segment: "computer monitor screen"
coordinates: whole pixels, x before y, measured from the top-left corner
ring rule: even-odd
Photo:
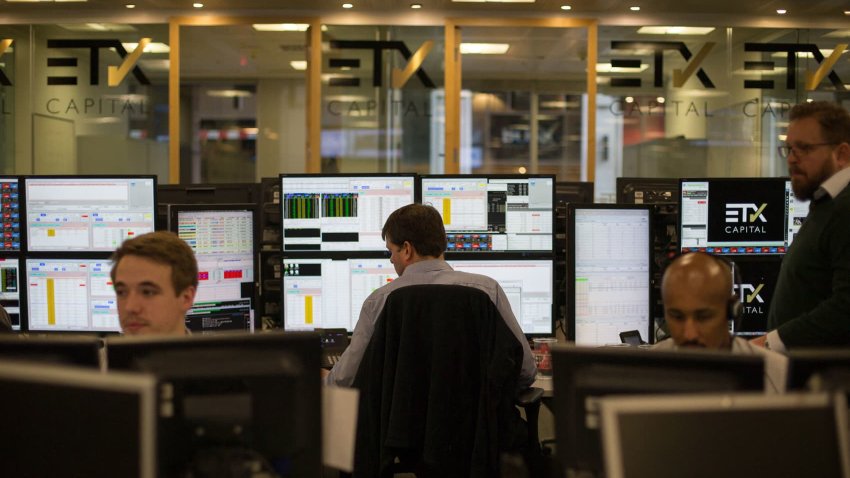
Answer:
[[[381,236],[381,231],[386,220],[393,211],[416,200],[416,183],[414,174],[367,175],[281,175],[281,204],[283,227],[283,252],[309,251],[314,252],[385,251],[385,243]]]
[[[847,449],[847,406],[844,400],[825,394],[795,394],[770,396],[751,394],[711,394],[673,397],[655,396],[607,399],[601,401],[601,408],[605,457],[605,476],[612,478],[668,478],[686,476],[696,478],[747,478],[755,476],[793,476],[850,477]]]
[[[395,270],[388,258],[339,259],[302,258],[284,258],[283,271],[283,314],[284,330],[312,330],[316,328],[344,328],[350,332],[354,330],[363,303],[373,291],[397,278]]]
[[[27,329],[33,331],[110,332],[120,332],[116,298],[110,274],[112,262],[106,259],[85,259],[27,258],[25,262],[27,291]]]
[[[30,336],[18,334],[0,335],[0,355],[5,360],[21,360],[90,367],[96,369],[100,369],[100,353],[102,346],[102,339],[95,337],[74,337],[56,336],[46,337]]]
[[[425,176],[421,178],[422,202],[436,208],[442,216],[448,238],[448,252],[517,252],[554,253],[554,201],[555,181],[552,175],[492,176],[477,176],[473,175],[447,176]]]
[[[512,310],[523,332],[530,336],[549,336],[553,335],[554,264],[552,259],[499,259],[477,260],[451,260],[447,261],[454,270],[485,275],[497,281],[506,293]]]
[[[797,390],[814,388],[811,380],[817,376],[823,386],[828,385],[822,380],[839,379],[845,382],[837,384],[846,387],[847,383],[845,379],[850,377],[850,350],[838,348],[824,349],[797,349],[789,351],[788,377],[787,388]],[[850,389],[846,390],[850,394]]]
[[[743,307],[741,316],[737,323],[737,329],[733,330],[736,335],[748,338],[763,335],[768,331],[767,320],[770,305],[773,297],[781,264],[781,258],[777,255],[755,255],[751,256],[737,256],[732,258],[739,273],[741,282],[740,286],[741,290],[734,293],[739,296]],[[735,278],[733,288],[737,289],[738,285]]]
[[[594,182],[556,182],[556,183],[555,193],[557,202],[559,206],[569,203],[594,203]]]
[[[558,458],[563,467],[575,470],[598,472],[602,471],[602,457],[600,449],[598,403],[600,398],[608,395],[629,394],[691,393],[740,390],[763,391],[765,365],[761,356],[737,355],[715,351],[663,351],[618,347],[588,347],[560,346],[552,350],[555,418]]]
[[[653,204],[678,203],[680,199],[678,194],[679,190],[679,178],[642,178],[618,177],[616,181],[617,193],[617,203],[622,204]]]
[[[19,285],[20,271],[20,260],[16,257],[0,257],[0,303],[10,317],[12,330],[21,330],[20,284]]]
[[[784,254],[802,225],[808,213],[808,202],[799,201],[793,194],[790,178],[712,178],[708,179],[680,179],[681,198],[680,215],[680,244],[682,252],[697,250],[705,252],[723,254]]]
[[[2,237],[0,240],[0,251],[22,251],[21,240],[20,206],[21,202],[18,178],[0,177],[0,206],[2,209]]]
[[[252,313],[246,320],[240,311],[244,311],[245,300],[250,311],[250,305],[255,299],[255,268],[257,244],[257,207],[253,205],[172,205],[171,229],[194,250],[199,270],[199,283],[195,298],[195,304],[187,316],[187,325],[192,331],[207,332],[238,328],[245,330],[253,330]]]
[[[77,251],[114,251],[124,240],[155,230],[155,198],[156,182],[155,177],[90,177],[74,176],[70,177],[28,177],[24,178],[26,209],[27,248],[30,251]]]
[[[158,453],[160,476],[205,476],[203,465],[218,464],[217,470],[251,470],[256,476],[321,476],[321,386],[318,371],[320,360],[320,342],[318,334],[268,332],[253,334],[242,332],[166,338],[111,338],[105,341],[109,373],[115,370],[133,370],[151,373],[171,385],[172,415],[161,415]],[[260,469],[245,468],[253,464]]]
[[[163,229],[170,230],[170,206],[177,204],[261,204],[260,185],[256,183],[220,183],[218,184],[158,184],[157,189],[157,230]]]
[[[644,342],[650,343],[652,326],[650,297],[651,257],[651,206],[594,204],[596,205],[570,205],[568,209],[568,265],[567,308],[570,338],[580,345],[600,345],[620,343],[619,332],[638,330]]]
[[[139,374],[104,374],[99,371],[66,366],[7,361],[0,361],[0,409],[5,411],[3,419],[3,458],[0,462],[0,477],[40,477],[53,476],[153,478],[157,476],[155,463],[156,449],[157,386],[153,378]]]

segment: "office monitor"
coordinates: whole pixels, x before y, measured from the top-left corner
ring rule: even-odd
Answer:
[[[764,334],[768,332],[767,321],[770,306],[774,293],[781,264],[781,258],[777,255],[742,255],[733,257],[736,268],[740,275],[741,285],[741,290],[737,290],[738,284],[733,280],[734,293],[739,296],[743,307],[741,316],[732,332],[736,335],[745,338],[753,338]]]
[[[256,183],[215,183],[213,184],[161,184],[157,186],[157,229],[171,230],[170,223],[170,206],[177,204],[261,204],[260,184]]]
[[[17,257],[0,257],[0,303],[10,317],[12,330],[21,330],[21,310],[20,259]]]
[[[506,293],[512,310],[524,334],[531,336],[552,336],[554,332],[554,263],[552,259],[501,259],[491,258],[486,260],[474,259],[452,259],[446,260],[454,270],[484,275],[492,278],[498,282]]]
[[[564,207],[569,203],[594,203],[594,182],[581,182],[577,181],[569,182],[563,182],[559,181],[555,183],[555,194],[557,207]]]
[[[421,177],[422,203],[435,207],[441,213],[448,238],[448,253],[484,253],[497,252],[554,254],[555,178],[551,175],[435,175]]]
[[[720,254],[784,254],[805,220],[808,212],[808,202],[800,201],[793,195],[790,178],[705,178],[701,179],[680,179],[681,204],[680,209],[680,246],[682,252],[699,251]]]
[[[334,258],[284,258],[282,274],[283,314],[283,327],[287,330],[313,330],[317,328],[343,328],[352,333],[357,322],[362,304],[373,291],[398,277],[389,258]]]
[[[20,360],[87,367],[95,369],[100,369],[100,354],[102,347],[102,339],[95,337],[73,337],[59,336],[43,337],[14,334],[12,335],[0,335],[0,355],[4,360]]]
[[[158,448],[160,476],[200,476],[185,473],[199,470],[202,464],[216,463],[219,470],[228,470],[230,464],[245,461],[264,465],[256,473],[264,472],[266,476],[321,476],[321,387],[319,374],[320,342],[318,334],[270,332],[252,334],[241,332],[165,338],[111,338],[105,341],[109,373],[118,370],[133,370],[154,374],[161,382],[170,384],[172,414],[160,416]]]
[[[120,332],[116,297],[110,275],[111,262],[107,259],[51,258],[38,258],[28,257],[25,261],[25,267],[27,291],[27,306],[26,329],[31,331],[52,332]]]
[[[850,350],[842,348],[814,348],[810,349],[795,349],[789,351],[788,375],[787,388],[791,390],[800,390],[811,389],[815,384],[812,379],[817,377],[821,385],[826,386],[830,384],[822,382],[834,379],[843,380],[850,376]],[[836,385],[846,385],[846,383]]]
[[[652,321],[650,297],[650,287],[652,255],[652,226],[651,205],[569,204],[567,218],[567,306],[568,338],[580,345],[603,345],[620,343],[619,332],[638,330],[644,343],[652,343]]]
[[[237,204],[173,205],[170,209],[172,230],[191,247],[195,254],[199,270],[199,282],[194,305],[187,316],[187,325],[192,331],[205,332],[240,329],[249,331],[253,330],[253,309],[251,304],[256,302],[255,272],[257,268],[258,234],[258,206]],[[245,310],[245,300],[249,312],[247,316],[241,313]]]
[[[716,392],[727,391],[763,391],[765,367],[762,356],[736,355],[715,351],[663,351],[626,347],[592,347],[558,346],[552,350],[555,417],[558,457],[561,466],[569,469],[600,472],[603,464],[600,446],[598,404],[598,399],[607,395]]]
[[[0,409],[4,410],[2,448],[3,458],[0,462],[0,476],[11,477],[82,476],[97,478],[125,477],[134,478],[152,478],[159,476],[156,471],[157,401],[158,390],[154,378],[139,374],[105,374],[99,371],[50,364],[8,361],[2,360],[0,364]]]
[[[385,251],[385,243],[381,236],[381,231],[386,220],[392,212],[401,207],[416,202],[416,174],[305,175],[285,174],[280,176],[281,186],[280,190],[283,234],[282,249],[285,253],[310,252],[352,252]]]
[[[156,180],[155,176],[31,176],[24,178],[27,250],[31,252],[74,252],[113,251],[125,240],[155,230]]]
[[[19,186],[19,178],[15,177],[0,177],[0,212],[2,215],[2,235],[0,238],[0,252],[15,252],[23,250],[22,246],[21,219],[20,215],[21,211],[21,198]]]
[[[708,394],[708,395],[621,397],[601,400],[601,408],[606,476],[610,478],[668,478],[686,476],[696,478],[748,478],[756,476],[818,477],[849,477],[847,404],[843,396],[820,394],[763,395],[759,394]]]
[[[680,200],[679,189],[679,178],[651,178],[619,177],[616,179],[617,201],[618,204],[678,204]]]

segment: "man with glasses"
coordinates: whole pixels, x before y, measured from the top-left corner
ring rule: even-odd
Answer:
[[[826,102],[812,102],[797,105],[791,109],[785,145],[779,147],[780,154],[787,159],[794,195],[801,200],[810,200],[808,216],[783,260],[768,319],[769,334],[752,340],[754,344],[781,351],[796,347],[850,345],[850,186],[850,114],[838,104]]]

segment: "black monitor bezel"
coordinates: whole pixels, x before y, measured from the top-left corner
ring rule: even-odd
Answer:
[[[504,251],[480,252],[467,252],[445,251],[446,258],[458,259],[479,258],[485,261],[487,257],[499,256],[507,258],[511,257],[524,258],[550,257],[554,258],[557,247],[555,237],[557,218],[556,210],[557,206],[556,197],[557,180],[555,174],[424,174],[418,176],[418,188],[420,195],[420,203],[424,203],[424,181],[428,179],[471,179],[475,178],[503,180],[516,179],[520,180],[537,179],[550,179],[552,183],[551,211],[552,223],[550,227],[552,238],[552,248],[548,250]]]
[[[681,201],[681,184],[679,178],[645,177],[618,177],[616,180],[617,204],[640,204],[634,202],[633,197],[631,199],[626,193],[627,186],[635,186],[634,189],[637,190],[638,186],[643,190],[652,188],[670,191],[674,194],[673,200],[668,202],[645,202],[641,204],[679,204]]]
[[[579,436],[581,430],[586,433],[585,420],[586,404],[574,382],[576,371],[601,366],[615,366],[634,369],[634,377],[642,370],[650,369],[659,372],[667,370],[687,371],[697,373],[701,371],[728,374],[736,377],[741,388],[736,390],[751,390],[763,392],[765,367],[764,358],[758,355],[732,354],[723,351],[707,350],[688,350],[674,351],[648,350],[632,347],[587,347],[564,345],[552,349],[555,417],[558,457],[561,466],[576,469],[594,468],[602,463],[587,464],[588,457],[581,457],[581,447],[586,447],[591,441]],[[682,385],[682,391],[694,392],[693,381]],[[656,386],[651,393],[678,393],[662,390]],[[627,386],[618,384],[620,390]],[[640,393],[632,390],[626,393]]]
[[[777,182],[781,181],[784,183],[790,181],[790,177],[713,177],[693,178],[689,177],[687,178],[679,178],[679,196],[678,198],[679,208],[677,220],[678,221],[679,253],[699,251],[702,252],[713,253],[732,256],[748,255],[748,253],[743,254],[739,253],[724,254],[719,251],[710,252],[706,249],[716,249],[719,246],[714,246],[702,248],[696,248],[683,251],[682,239],[682,217],[683,213],[682,200],[682,187],[685,182],[697,182],[728,181],[741,183],[742,189],[747,183],[758,182]],[[768,253],[766,254],[784,256],[782,251],[777,253]],[[788,216],[786,211],[785,219],[786,223],[785,226],[787,231],[787,226]],[[746,245],[735,247],[748,247]]]
[[[22,176],[24,205],[22,215],[22,222],[24,225],[24,232],[27,242],[26,250],[21,252],[47,257],[57,254],[75,258],[80,257],[87,257],[100,258],[111,255],[113,250],[96,251],[88,250],[43,250],[31,251],[29,247],[28,236],[29,224],[27,220],[27,215],[29,211],[28,202],[29,200],[26,193],[27,186],[27,182],[32,180],[47,179],[103,180],[118,179],[138,179],[142,180],[149,179],[153,181],[152,188],[152,231],[156,231],[157,195],[158,179],[156,175],[100,175],[96,174],[92,175],[87,174],[85,175],[30,175]]]
[[[178,228],[179,224],[179,217],[181,213],[186,212],[223,211],[250,211],[252,215],[252,252],[253,272],[251,301],[252,315],[253,327],[256,328],[256,313],[259,295],[259,265],[260,237],[261,234],[259,217],[260,211],[259,205],[255,203],[222,203],[220,204],[173,204],[169,205],[169,222],[171,231],[179,236]]]
[[[579,209],[602,210],[642,210],[647,212],[648,222],[647,259],[650,266],[647,271],[647,311],[648,324],[645,330],[648,344],[654,342],[651,292],[652,288],[653,237],[653,205],[617,204],[574,204],[568,204],[567,211],[567,247],[566,251],[567,261],[567,288],[566,306],[567,338],[571,341],[575,341],[576,316],[575,299],[576,268],[575,251],[576,243],[575,236],[576,216],[575,212]]]
[[[283,173],[278,176],[278,184],[280,188],[280,220],[281,236],[279,245],[282,253],[282,258],[329,258],[333,259],[346,258],[367,258],[386,257],[385,249],[371,251],[357,250],[344,251],[346,250],[326,251],[316,250],[308,251],[300,250],[296,251],[284,249],[284,232],[283,203],[285,193],[283,183],[284,178],[367,178],[371,177],[380,178],[397,178],[410,177],[413,182],[413,203],[421,203],[421,195],[419,177],[418,173],[408,172],[401,173],[332,173],[328,174],[322,173]]]

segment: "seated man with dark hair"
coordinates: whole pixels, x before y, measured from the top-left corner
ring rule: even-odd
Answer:
[[[440,284],[468,286],[485,292],[498,310],[502,318],[523,347],[523,360],[518,384],[521,389],[533,384],[536,372],[536,366],[527,341],[512,311],[505,292],[494,279],[481,275],[455,271],[444,261],[444,252],[447,247],[447,238],[442,218],[437,210],[430,206],[410,204],[395,211],[389,216],[382,230],[382,237],[390,254],[390,258],[399,278],[373,292],[364,303],[349,346],[326,378],[326,383],[342,386],[352,386],[356,374],[388,295],[393,291],[406,286],[424,284]]]

